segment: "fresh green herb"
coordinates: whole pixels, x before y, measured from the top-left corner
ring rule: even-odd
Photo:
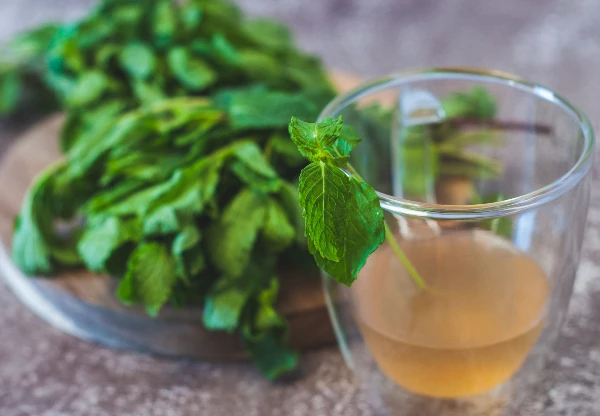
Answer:
[[[16,37],[0,50],[0,114],[10,114],[24,106],[33,105],[43,110],[56,107],[56,99],[42,80],[45,69],[44,60],[53,38],[58,28],[57,26],[51,24],[39,27]]]
[[[341,116],[336,119],[326,119],[319,123],[307,123],[293,117],[289,125],[290,137],[300,151],[311,163],[302,170],[298,189],[299,199],[305,221],[305,227],[310,251],[320,267],[339,282],[350,286],[368,258],[387,238],[399,259],[409,272],[419,287],[425,287],[425,283],[400,249],[384,219],[384,214],[379,204],[379,199],[373,188],[366,183],[347,162],[352,148],[358,143],[357,139],[349,141],[342,137],[343,120]],[[351,171],[350,176],[342,171],[343,166]]]
[[[501,217],[483,221],[477,223],[479,227],[492,232],[496,234],[510,239],[513,234],[513,221],[508,217]],[[482,204],[499,202],[505,200],[506,196],[501,193],[494,193],[488,194],[482,197],[476,192],[474,193],[471,203],[474,204]]]
[[[66,162],[46,171],[34,185],[25,202],[15,230],[13,257],[23,270],[32,273],[51,274],[69,266],[52,252],[56,244],[54,224],[63,216],[72,219],[83,218],[70,238],[76,246],[75,258],[90,270],[112,274],[121,279],[116,293],[125,304],[142,304],[153,316],[169,301],[185,299],[191,287],[198,288],[201,301],[205,302],[204,323],[210,330],[240,331],[251,354],[269,377],[275,377],[295,365],[297,357],[285,344],[286,322],[275,310],[274,301],[260,300],[273,279],[277,280],[277,260],[285,249],[306,250],[306,241],[298,237],[298,201],[292,181],[298,176],[297,160],[291,167],[283,157],[274,166],[264,157],[270,137],[281,137],[286,125],[271,129],[265,135],[253,136],[254,128],[240,129],[227,109],[219,109],[202,98],[174,98],[124,114],[103,134],[77,143],[66,153]],[[183,132],[198,131],[195,141],[178,142]],[[258,314],[277,315],[277,321],[266,326]],[[85,192],[69,193],[60,190],[80,187],[82,183],[86,184]],[[70,206],[69,212],[59,215],[59,207]]]
[[[446,118],[449,119],[464,117],[471,117],[483,120],[489,120],[493,119],[496,113],[496,103],[494,99],[485,88],[476,85],[469,93],[458,92],[452,93],[442,102],[442,106],[445,112]]]
[[[150,315],[156,316],[171,294],[176,278],[175,263],[166,246],[157,242],[140,244],[131,255],[127,264],[127,271],[120,283],[118,293],[124,302],[138,301],[143,304]]]
[[[386,225],[375,193],[346,162],[358,140],[337,120],[314,126],[296,121],[296,145],[284,137],[290,116],[313,120],[334,94],[319,60],[298,51],[286,26],[266,19],[247,19],[234,4],[221,0],[103,0],[93,12],[75,24],[45,26],[26,33],[6,45],[0,57],[0,115],[39,105],[52,109],[63,109],[67,116],[60,138],[66,161],[43,171],[30,189],[14,227],[13,259],[28,274],[52,274],[78,265],[119,278],[117,295],[125,304],[140,304],[153,316],[165,305],[204,304],[203,320],[207,328],[239,333],[258,367],[271,379],[296,367],[298,355],[286,346],[287,324],[276,308],[279,262],[311,269],[309,249],[323,268],[350,285],[370,253],[386,238],[418,284],[424,284],[403,254]],[[463,152],[464,137],[439,145],[440,171],[479,172],[488,163]],[[452,117],[489,117],[494,107],[480,90],[456,95],[444,107]],[[387,128],[392,113],[373,107],[367,121],[368,137]],[[297,190],[299,186],[310,232],[306,239]],[[58,233],[56,225],[59,220],[70,223],[70,233]],[[336,229],[327,228],[325,218],[331,215]],[[347,167],[352,175],[341,172],[340,167]]]
[[[496,102],[488,91],[481,87],[474,87],[470,92],[454,92],[440,102],[446,117],[438,123],[401,127],[400,165],[407,174],[402,176],[402,189],[405,195],[419,200],[427,200],[440,177],[463,177],[469,179],[496,178],[502,173],[498,162],[488,157],[482,157],[468,150],[469,145],[493,144],[498,136],[497,132],[485,128],[469,131],[462,128],[458,122],[471,120],[484,123],[494,118],[496,111]],[[385,117],[386,113],[381,110],[379,117]],[[387,117],[391,123],[392,114],[388,113]]]
[[[62,169],[62,164],[48,169],[37,178],[35,184],[26,196],[20,213],[15,222],[15,230],[12,254],[14,259],[26,273],[33,273],[37,272],[48,273],[52,271],[52,261],[51,250],[49,246],[53,234],[50,230],[52,226],[52,215],[47,211],[49,195],[52,191],[52,180],[58,169]]]
[[[68,113],[60,138],[66,161],[43,172],[30,189],[15,225],[13,259],[28,274],[52,274],[77,265],[119,278],[117,296],[126,304],[142,306],[154,316],[166,305],[203,304],[206,328],[239,333],[251,356],[268,378],[275,378],[297,366],[298,355],[286,345],[287,323],[276,308],[280,265],[306,267],[307,246],[296,192],[298,175],[306,163],[290,141],[284,139],[291,115],[313,119],[334,94],[320,61],[297,50],[288,29],[275,21],[246,18],[235,5],[223,0],[103,0],[93,12],[77,23],[36,29],[7,44],[0,59],[0,113],[9,114],[42,98]],[[58,221],[70,223],[70,232],[63,236],[55,229]]]
[[[104,0],[91,14],[78,23],[61,26],[48,26],[28,32],[7,45],[0,59],[0,113],[8,114],[18,108],[26,96],[33,96],[31,103],[48,101],[35,96],[37,91],[51,97],[68,109],[68,120],[62,133],[62,146],[65,151],[82,137],[88,138],[91,130],[100,125],[97,117],[114,116],[124,111],[169,97],[197,95],[210,96],[232,87],[255,86],[239,96],[230,111],[242,113],[235,120],[242,129],[248,122],[268,128],[286,115],[281,109],[291,105],[292,114],[311,116],[314,108],[306,113],[302,99],[318,109],[331,97],[331,87],[318,60],[300,53],[294,46],[289,30],[285,26],[267,19],[246,19],[235,5],[223,0],[188,0],[182,3],[171,0]],[[264,103],[273,113],[261,111],[260,103]],[[302,96],[285,95],[305,90]],[[247,105],[257,98],[256,106]]]

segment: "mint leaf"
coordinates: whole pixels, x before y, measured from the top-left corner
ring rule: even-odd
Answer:
[[[300,153],[298,149],[292,141],[287,137],[278,134],[271,137],[267,143],[265,152],[270,151],[272,159],[276,161],[281,160],[286,165],[292,167],[303,166],[306,164],[306,160]]]
[[[137,99],[142,103],[149,104],[161,101],[166,99],[165,92],[158,86],[149,82],[142,80],[135,80],[132,85],[134,93]]]
[[[284,79],[284,74],[281,73],[281,62],[276,59],[271,53],[257,49],[245,49],[238,52],[239,60],[240,60],[239,65],[243,70],[248,78],[255,82],[261,81],[266,82],[268,86],[276,88],[282,87],[285,82]]]
[[[224,65],[233,65],[237,66],[239,63],[239,56],[233,44],[229,42],[227,38],[222,34],[219,33],[212,36],[209,50],[213,52],[217,61]]]
[[[200,247],[201,235],[199,230],[193,226],[185,226],[177,235],[173,241],[172,248],[172,253],[176,263],[176,270],[177,276],[187,281],[192,276],[196,275],[204,268],[205,264],[204,256]]]
[[[170,206],[162,206],[148,214],[144,217],[143,232],[145,236],[157,236],[175,233],[185,225],[191,223],[191,218],[179,215],[177,211]]]
[[[469,117],[473,117],[481,119],[492,119],[496,113],[496,102],[484,87],[474,86],[470,93],[466,93],[456,92],[451,94],[442,101],[442,106],[446,114],[446,118]]]
[[[235,147],[235,154],[238,159],[258,174],[265,177],[273,179],[278,179],[278,174],[271,166],[264,157],[259,147],[256,143],[249,141],[241,142]]]
[[[340,137],[336,141],[332,147],[328,150],[334,154],[340,157],[340,160],[347,162],[349,156],[351,151],[360,143],[361,139],[357,134],[357,132],[351,126],[343,125],[340,131]]]
[[[295,230],[296,242],[300,247],[306,247],[306,244],[304,220],[302,213],[302,209],[299,202],[298,190],[298,186],[284,181],[278,195],[280,199],[282,206],[285,210],[288,217]]]
[[[303,169],[300,178],[299,195],[305,221],[306,233],[309,239],[309,249],[312,254],[317,254],[325,260],[332,262],[335,266],[316,257],[319,266],[327,265],[327,270],[336,280],[349,285],[355,280],[359,271],[365,263],[368,257],[385,240],[384,218],[377,194],[370,186],[344,174],[341,170],[321,162],[320,164],[311,164]]]
[[[137,212],[145,214],[144,223],[144,233],[148,235],[165,234],[175,232],[191,222],[193,216],[202,212],[206,203],[213,199],[220,176],[220,171],[226,157],[218,154],[202,160],[197,164],[182,170],[176,171],[168,181],[140,194],[136,200],[124,201],[128,204],[124,208],[131,208]],[[146,211],[141,211],[138,206]]]
[[[74,108],[84,106],[98,100],[108,87],[108,81],[105,75],[98,71],[90,71],[82,74],[77,80],[70,91],[66,99],[67,105]]]
[[[207,328],[225,330],[230,332],[238,328],[246,319],[255,316],[254,299],[260,294],[262,289],[271,279],[275,265],[275,258],[272,254],[255,250],[252,259],[247,264],[241,275],[237,277],[222,275],[207,293],[203,316],[203,320]]]
[[[294,241],[296,234],[296,230],[289,220],[286,212],[279,202],[271,197],[267,202],[266,212],[266,216],[262,232],[263,237],[273,246],[274,250],[278,251],[283,250],[289,246]]]
[[[17,71],[10,71],[3,74],[0,71],[0,114],[8,113],[14,110],[18,104],[21,93],[22,85]]]
[[[140,240],[141,236],[141,224],[137,219],[122,220],[114,216],[107,217],[97,217],[88,219],[88,223],[77,247],[77,251],[89,269],[97,272],[105,270],[105,265],[114,251],[127,242],[136,242]]]
[[[254,313],[246,317],[243,329],[244,344],[251,354],[258,367],[269,379],[273,380],[296,367],[298,360],[298,353],[284,344],[287,337],[288,327],[284,318],[274,307],[279,287],[278,280],[274,278],[270,280],[268,287],[261,290],[253,304]]]
[[[263,374],[270,380],[274,380],[297,367],[299,359],[298,352],[288,346],[279,334],[267,332],[259,339],[250,341],[246,340],[244,344],[249,351],[256,365]]]
[[[490,231],[500,236],[510,239],[513,233],[513,220],[509,217],[501,217],[483,221],[478,224],[482,228]],[[476,191],[472,202],[470,203],[477,204],[495,203],[506,199],[505,195],[501,193],[489,194],[481,197]]]
[[[177,47],[170,50],[168,54],[168,64],[176,79],[186,87],[193,91],[199,91],[205,89],[214,82],[216,78],[216,74],[203,60],[191,56],[187,49],[181,47]]]
[[[14,260],[25,273],[29,274],[40,273],[47,274],[53,271],[48,233],[53,221],[50,212],[43,208],[48,206],[47,201],[52,191],[53,181],[56,170],[52,169],[45,172],[36,181],[26,196],[21,210],[15,222],[15,229],[12,244],[12,256]]]
[[[292,44],[292,37],[288,27],[281,23],[270,19],[254,19],[245,23],[244,30],[250,40],[267,48],[275,50],[284,50],[289,48]]]
[[[249,142],[240,142],[234,150],[237,160],[231,164],[231,171],[243,182],[249,186],[267,192],[273,192],[278,190],[281,185],[279,177],[277,173],[266,160],[258,145],[256,143],[248,141]]]
[[[143,183],[139,181],[126,181],[110,188],[101,190],[88,200],[83,207],[83,211],[88,215],[98,213],[107,208],[111,205],[123,200],[140,189],[143,185]]]
[[[286,260],[282,250],[297,241],[299,247],[285,251],[308,255],[299,205],[293,184],[306,162],[290,141],[271,139],[282,134],[292,114],[311,121],[334,94],[319,60],[296,49],[288,29],[280,23],[246,18],[235,4],[222,0],[152,0],[146,3],[133,0],[106,0],[80,21],[33,31],[2,50],[9,63],[0,63],[0,110],[11,112],[30,102],[39,107],[45,97],[58,110],[66,110],[67,120],[61,135],[61,148],[65,154],[65,168],[39,191],[34,183],[31,198],[24,206],[15,231],[15,257],[32,270],[58,271],[78,264],[120,278],[117,294],[127,304],[144,304],[150,313],[156,313],[165,302],[180,305],[211,303],[215,312],[212,327],[243,332],[247,323],[253,327],[245,341],[263,370],[271,376],[295,365],[297,356],[285,346],[285,321],[265,294],[276,264]],[[342,163],[348,152],[340,138],[323,155]],[[243,301],[230,302],[238,291]],[[69,233],[62,234],[63,222]]]
[[[349,285],[354,281],[369,256],[384,241],[386,233],[383,212],[379,204],[379,199],[372,187],[353,176],[348,176],[339,168],[340,164],[346,162],[352,148],[359,140],[341,138],[342,118],[328,119],[321,123],[308,123],[292,118],[289,129],[291,137],[301,153],[314,162],[303,169],[300,176],[298,189],[299,199],[305,221],[305,231],[308,239],[310,252],[314,255],[318,265],[326,271],[339,282]]]
[[[69,236],[65,236],[66,238],[62,241],[53,241],[53,246],[50,248],[53,261],[58,265],[66,267],[74,267],[83,266],[84,262],[77,250],[77,246],[80,232],[77,230]]]
[[[119,283],[116,290],[116,295],[119,300],[123,303],[129,306],[135,305],[139,300],[139,299],[136,293],[137,283],[133,274],[128,274],[120,279]]]
[[[209,226],[207,237],[207,249],[212,262],[220,272],[229,277],[240,277],[250,261],[250,255],[256,239],[265,221],[267,202],[267,197],[263,194],[248,188],[243,188],[230,202],[224,210],[220,218]]]
[[[151,186],[131,193],[127,192],[128,188],[124,186],[118,193],[116,187],[114,190],[115,192],[114,199],[108,201],[92,200],[92,202],[96,202],[102,208],[98,209],[110,215],[130,215],[145,216],[151,203],[166,194],[171,188],[172,183],[170,179],[168,181]],[[103,205],[107,203],[112,203],[104,209]],[[95,205],[89,205],[90,211]],[[101,196],[112,196],[107,193]],[[118,201],[116,200],[120,197],[125,197]]]
[[[126,103],[116,101],[112,101],[92,109],[87,110],[85,113],[73,111],[68,116],[61,130],[60,143],[61,151],[68,152],[83,137],[87,140],[93,137],[104,136],[113,126],[116,121],[121,114],[127,107]]]
[[[196,29],[201,22],[203,13],[202,9],[199,5],[192,3],[187,3],[182,6],[180,13],[183,23],[185,30],[190,31]]]
[[[153,28],[152,26],[155,44],[160,47],[164,47],[171,43],[173,40],[177,31],[177,19],[175,7],[172,1],[168,0],[162,0],[158,2],[154,8],[153,21]]]
[[[475,86],[471,91],[471,97],[473,101],[474,112],[475,116],[481,119],[488,120],[493,119],[496,114],[496,101],[492,95],[484,88],[480,86]]]
[[[117,290],[117,295],[124,300],[136,299],[144,305],[149,314],[156,316],[169,297],[176,279],[175,263],[168,250],[160,243],[141,243],[134,251],[130,257],[127,266],[127,271]]]
[[[343,120],[341,116],[336,119],[328,118],[319,123],[308,123],[293,117],[289,125],[289,132],[290,136],[302,155],[312,162],[326,161],[328,163],[332,163],[338,166],[342,166],[346,164],[349,151],[346,151],[347,143],[337,145],[335,149],[343,151],[339,154],[332,151],[334,146],[340,137]]]
[[[144,133],[144,127],[141,123],[141,115],[135,112],[130,112],[114,123],[110,121],[101,128],[94,130],[92,134],[86,136],[86,140],[78,140],[68,152],[67,157],[69,163],[67,169],[67,174],[72,177],[78,177],[86,175],[95,165],[108,152],[127,140],[131,143],[139,137],[135,136]]]
[[[239,279],[232,280],[228,279],[220,279],[218,282],[207,295],[203,313],[203,322],[206,328],[214,330],[223,330],[228,332],[232,332],[237,328],[241,314],[250,294],[247,288],[248,285]]]
[[[121,51],[119,57],[120,63],[123,68],[131,77],[139,79],[145,79],[149,77],[154,69],[155,65],[155,59],[152,50],[147,46],[142,43],[137,42],[135,43],[131,43],[125,46]]]
[[[256,311],[251,322],[246,324],[244,331],[245,340],[257,340],[261,338],[266,331],[275,330],[287,331],[287,325],[281,314],[275,308],[275,304],[279,290],[279,282],[277,278],[272,278],[267,282],[268,286],[261,289],[255,299],[256,303]]]
[[[229,92],[227,111],[232,125],[234,129],[250,129],[283,128],[288,124],[292,115],[305,118],[316,118],[319,109],[301,93],[288,93],[277,91],[271,91],[260,88],[246,89]]]
[[[341,250],[335,241],[338,237],[338,232],[347,226],[347,201],[353,196],[348,185],[349,179],[340,169],[328,165],[323,162],[317,164],[312,163],[303,169],[301,173],[298,192],[305,222],[306,235],[310,237],[321,255],[333,261],[339,261],[342,256]]]

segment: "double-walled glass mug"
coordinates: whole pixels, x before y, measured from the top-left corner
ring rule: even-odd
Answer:
[[[353,286],[345,287],[324,276],[324,284],[330,313],[343,355],[379,414],[409,416],[487,416],[519,414],[518,404],[533,392],[531,388],[553,346],[568,307],[578,263],[586,219],[595,146],[593,132],[584,114],[552,90],[506,75],[488,71],[436,69],[387,77],[369,82],[331,101],[319,118],[342,116],[362,140],[352,153],[350,164],[378,193],[388,226],[425,286],[420,287],[387,241],[369,257]]]

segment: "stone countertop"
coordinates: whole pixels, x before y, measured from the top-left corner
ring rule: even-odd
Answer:
[[[206,363],[158,359],[143,355],[112,350],[75,339],[50,327],[34,316],[0,282],[0,416],[185,416],[189,415],[266,416],[348,416],[369,415],[369,411],[334,346],[305,353],[302,360],[301,377],[297,382],[269,384],[247,363]],[[600,62],[600,10],[596,0],[569,0],[476,2],[465,0],[309,0],[241,0],[242,6],[251,13],[281,18],[293,27],[301,46],[324,57],[328,66],[368,76],[375,76],[398,70],[436,65],[489,67],[515,73],[554,88],[581,106],[589,115],[595,128],[600,117],[600,103],[596,79]],[[600,192],[594,188],[591,204],[590,221],[584,245],[584,253],[568,319],[558,343],[559,356],[547,368],[537,396],[530,402],[531,415],[558,416],[600,416]],[[91,0],[0,0],[0,41],[23,28],[51,19],[77,18],[91,4]],[[16,133],[4,127],[0,142],[0,152],[9,144]]]

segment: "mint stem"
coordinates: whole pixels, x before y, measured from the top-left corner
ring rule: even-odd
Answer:
[[[411,277],[415,282],[420,289],[427,289],[427,285],[414,266],[402,250],[399,245],[386,221],[384,221],[385,229],[386,239],[392,248],[399,260],[408,272]]]
[[[427,289],[427,285],[414,266],[402,250],[393,234],[393,233],[388,224],[384,218],[385,232],[385,236],[388,243],[401,263],[405,268],[413,280],[420,289]],[[360,181],[365,182],[363,178],[359,175],[352,165],[348,163],[347,166],[348,170]]]

